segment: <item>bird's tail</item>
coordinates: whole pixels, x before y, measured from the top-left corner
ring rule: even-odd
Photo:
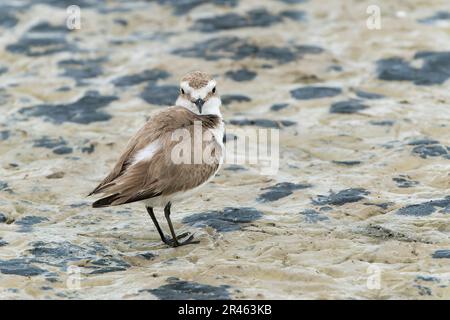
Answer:
[[[110,206],[113,202],[119,198],[119,193],[117,193],[100,199],[94,202],[92,205],[93,208],[97,208]]]

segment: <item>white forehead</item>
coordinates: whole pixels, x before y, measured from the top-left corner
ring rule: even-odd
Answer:
[[[180,83],[180,87],[187,93],[189,93],[192,98],[205,98],[208,93],[216,86],[216,82],[213,78],[206,85],[202,87],[197,89],[193,88],[190,86],[188,81],[183,81]]]

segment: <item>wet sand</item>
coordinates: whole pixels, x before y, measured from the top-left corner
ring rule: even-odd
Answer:
[[[81,0],[82,29],[70,31],[65,27],[66,7],[78,1],[18,1],[18,7],[0,3],[0,299],[177,299],[450,299],[450,89],[450,13],[447,1],[379,1],[382,14],[381,31],[366,28],[366,1],[264,1],[248,0],[182,1],[97,1]],[[202,194],[173,207],[175,229],[194,232],[200,244],[173,249],[163,246],[142,204],[94,210],[85,196],[111,168],[130,136],[143,124],[150,113],[176,101],[178,79],[193,68],[208,71],[217,78],[224,103],[223,112],[228,129],[276,123],[280,128],[280,167],[277,175],[263,176],[251,166],[225,166]],[[374,288],[370,279],[379,274],[380,284]],[[289,120],[292,125],[278,125]]]

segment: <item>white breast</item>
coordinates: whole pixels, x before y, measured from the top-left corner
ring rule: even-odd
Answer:
[[[213,129],[209,129],[209,130],[214,137],[214,138],[219,145],[221,149],[221,157],[219,163],[220,166],[222,164],[225,151],[223,142],[224,132],[224,124],[223,120],[221,120],[219,125],[215,128]]]

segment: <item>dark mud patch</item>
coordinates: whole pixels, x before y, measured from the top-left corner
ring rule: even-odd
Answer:
[[[330,113],[347,114],[352,114],[364,110],[368,108],[368,106],[364,104],[359,100],[355,99],[349,99],[351,100],[337,102],[332,104],[330,109]]]
[[[30,255],[31,262],[63,268],[67,267],[69,263],[87,259],[89,262],[84,268],[93,269],[92,274],[98,274],[119,271],[123,271],[130,267],[130,265],[119,258],[115,257],[108,252],[107,249],[98,243],[83,246],[73,244],[68,241],[60,242],[48,242],[39,241],[31,243],[32,247],[27,253]]]
[[[226,94],[221,97],[222,104],[225,105],[229,105],[235,102],[239,103],[243,102],[247,102],[251,101],[251,98],[247,96],[239,94]]]
[[[308,86],[306,87],[298,88],[290,91],[292,97],[293,97],[298,100],[305,100],[322,98],[333,97],[338,95],[342,93],[342,91],[340,88],[332,87],[322,87],[312,86]]]
[[[284,127],[289,127],[297,124],[296,122],[288,120],[279,120],[279,121],[267,119],[232,119],[228,122],[232,125],[243,126],[256,126],[266,128],[276,128],[280,129]]]
[[[57,88],[56,91],[61,92],[66,92],[71,91],[71,88],[68,86],[64,86]]]
[[[88,144],[87,146],[83,146],[81,149],[82,153],[90,154],[94,152],[95,150],[95,145],[92,143]],[[88,143],[88,142],[89,141],[85,142]]]
[[[393,240],[407,242],[418,242],[419,240],[411,238],[411,237],[400,232],[394,231],[380,225],[374,224],[369,224],[369,225],[357,231],[357,233],[370,237],[379,239],[384,240]],[[424,241],[419,241],[425,243],[431,243]]]
[[[87,249],[80,246],[74,245],[67,241],[63,242],[48,242],[38,241],[31,243],[32,249],[28,250],[28,254],[32,256],[32,261],[36,263],[46,264],[48,265],[62,267],[66,266],[69,262],[96,257],[96,251],[93,249]]]
[[[262,212],[250,207],[246,207],[234,208],[228,207],[221,211],[211,211],[195,214],[184,218],[182,222],[189,225],[200,228],[207,226],[211,227],[220,232],[227,232],[240,230],[242,224],[248,223],[258,219],[263,216]]]
[[[446,147],[442,145],[436,140],[428,138],[421,138],[410,141],[407,145],[415,147],[411,151],[413,155],[417,155],[425,159],[429,157],[437,157],[441,156],[446,158],[450,158],[449,150],[450,152],[450,147]]]
[[[99,268],[97,268],[93,271],[89,273],[91,274],[102,274],[114,272],[124,271],[128,269],[129,265],[127,264],[125,264],[125,265],[121,267],[119,266],[111,267],[107,266]]]
[[[172,85],[157,85],[150,82],[144,89],[140,96],[145,101],[150,104],[162,106],[169,106],[174,104],[178,97],[179,93],[179,87]]]
[[[433,85],[442,84],[450,78],[450,52],[442,52],[425,51],[421,52],[417,52],[414,56],[413,60],[422,60],[422,66],[419,68],[413,67],[409,62],[397,57],[379,60],[377,63],[378,78],[382,80],[393,81],[410,81],[417,85]]]
[[[415,216],[426,216],[430,215],[435,212],[439,208],[443,208],[443,213],[450,210],[450,195],[445,198],[440,200],[433,200],[417,204],[408,205],[404,207],[399,209],[397,212],[398,215]]]
[[[419,295],[424,296],[431,296],[432,294],[432,292],[431,288],[425,286],[419,285],[414,285],[414,287],[418,289],[418,291]]]
[[[4,260],[0,260],[0,273],[4,274],[13,275],[17,275],[26,277],[37,276],[47,272],[47,271],[40,268],[31,264],[28,259],[16,258],[18,259]]]
[[[425,159],[429,157],[435,157],[448,155],[448,150],[444,146],[438,145],[420,145],[422,146],[417,146],[412,149],[412,153],[415,154],[419,155],[420,157]]]
[[[323,221],[329,220],[329,218],[323,214],[320,213],[315,210],[309,209],[308,209],[301,212],[300,213],[303,217],[305,222],[308,223],[313,223],[311,224],[317,223]]]
[[[177,49],[173,51],[174,54],[191,58],[201,58],[207,60],[215,60],[224,59],[241,60],[247,58],[256,58],[266,60],[272,60],[281,63],[288,63],[300,59],[307,54],[319,54],[324,51],[322,48],[310,45],[293,45],[288,47],[274,46],[260,46],[253,43],[248,40],[235,37],[230,36],[226,37],[217,37],[200,42],[191,47]]]
[[[167,78],[171,75],[168,72],[160,69],[149,69],[136,74],[123,76],[115,79],[112,82],[115,86],[120,87],[124,87],[137,85],[145,82],[149,82],[155,84],[158,80],[162,80]]]
[[[436,211],[436,210],[433,206],[428,203],[425,203],[421,204],[409,205],[407,206],[402,208],[397,211],[397,214],[402,215],[421,216],[425,216],[430,215]]]
[[[245,166],[235,165],[229,165],[225,167],[224,170],[236,172],[239,171],[247,171],[247,168],[243,167]]]
[[[343,71],[343,67],[339,65],[335,64],[331,65],[327,68],[327,71],[334,72],[341,72]]]
[[[380,94],[373,93],[367,92],[360,90],[356,90],[355,93],[357,97],[364,99],[372,100],[376,100],[384,98],[384,96]]]
[[[442,250],[437,250],[433,253],[432,258],[439,259],[450,259],[450,251],[449,249],[446,249]]]
[[[33,141],[33,147],[40,147],[45,148],[52,149],[52,152],[59,155],[69,154],[73,152],[73,148],[68,146],[67,145],[67,141],[60,137],[58,138],[51,138],[47,136],[44,136],[40,138]]]
[[[273,104],[270,108],[271,111],[279,111],[288,107],[290,105],[287,103],[279,103],[277,104]]]
[[[430,282],[434,282],[439,283],[440,281],[440,279],[436,277],[432,276],[426,276],[420,275],[416,277],[415,281],[421,281]]]
[[[20,109],[18,112],[26,116],[37,117],[41,117],[45,120],[57,124],[61,124],[67,122],[71,122],[81,124],[89,124],[93,122],[108,121],[112,116],[101,110],[101,109],[107,106],[112,102],[119,98],[115,96],[104,96],[96,91],[88,91],[83,97],[73,103],[65,104],[44,104]]]
[[[41,0],[37,1],[30,1],[30,4],[45,4],[51,6],[60,8],[65,9],[71,5],[76,5],[80,7],[80,8],[95,7],[105,4],[105,0]]]
[[[51,149],[58,147],[67,145],[67,143],[62,137],[56,138],[51,138],[47,136],[46,136],[41,137],[41,138],[33,140],[33,147],[39,147]]]
[[[342,190],[337,193],[332,192],[327,196],[322,195],[318,195],[317,198],[312,200],[313,204],[318,205],[335,205],[340,206],[349,203],[357,202],[366,198],[364,197],[370,194],[370,192],[362,188],[351,188],[349,189]]]
[[[66,174],[62,171],[58,171],[53,173],[52,173],[48,175],[46,175],[46,178],[49,179],[60,179],[64,177],[65,175]]]
[[[14,12],[11,7],[5,7],[1,5],[0,6],[0,27],[3,28],[11,28],[15,26],[17,24],[18,20],[14,13]]]
[[[295,191],[310,188],[313,186],[310,184],[301,184],[303,183],[298,184],[289,182],[282,182],[269,187],[263,188],[260,190],[267,190],[266,192],[258,196],[257,200],[261,202],[273,202],[288,196],[292,194],[294,190]]]
[[[126,19],[116,18],[118,19],[114,19],[114,23],[118,24],[119,25],[124,27],[128,26],[128,21]]]
[[[41,56],[53,54],[61,52],[72,52],[77,51],[77,47],[73,44],[71,44],[66,40],[66,36],[69,31],[65,25],[52,25],[47,22],[43,22],[34,26],[27,31],[25,33],[16,43],[8,45],[5,49],[13,53],[24,54],[30,56]]]
[[[244,68],[234,71],[230,71],[226,72],[226,76],[230,78],[235,81],[239,82],[250,81],[254,79],[257,75],[257,73],[253,71],[249,70],[245,68]]]
[[[1,181],[0,179],[0,191],[12,193],[12,189],[10,188],[8,183],[4,181]]]
[[[10,135],[10,131],[8,130],[2,130],[4,131],[0,131],[0,141],[4,141],[8,139],[9,139]]]
[[[306,19],[307,15],[305,11],[297,10],[285,10],[281,12],[280,11],[280,16],[286,18],[293,20],[293,21],[302,22],[306,21]]]
[[[102,64],[108,59],[104,58],[99,58],[97,59],[88,59],[84,60],[78,59],[69,59],[58,62],[58,66],[64,69],[62,76],[72,78],[76,81],[79,86],[85,84],[83,80],[94,78],[98,77],[103,74]]]
[[[54,153],[58,155],[61,155],[70,154],[74,151],[73,150],[71,147],[63,146],[64,147],[59,147],[54,149],[53,152]]]
[[[437,22],[442,21],[450,20],[450,12],[446,11],[438,11],[433,15],[429,17],[423,18],[418,20],[419,23],[428,24],[433,24]]]
[[[138,254],[138,257],[142,258],[146,260],[152,260],[157,257],[156,256],[154,253],[150,252],[146,252]]]
[[[386,210],[394,204],[393,202],[381,202],[377,203],[369,202],[365,202],[364,205],[369,206],[375,206],[380,208],[384,210]]]
[[[206,4],[210,4],[211,3],[218,6],[234,7],[238,4],[238,0],[181,0],[183,1],[177,0],[156,0],[161,5],[167,5],[173,7],[174,13],[176,15],[184,15],[188,13],[192,10],[199,6]]]
[[[28,232],[32,231],[33,226],[49,220],[48,219],[44,217],[34,216],[26,216],[21,219],[17,221],[15,221],[15,224],[20,226],[18,232]]]
[[[268,27],[274,24],[279,23],[283,20],[281,16],[274,15],[263,8],[259,9],[254,9],[249,11],[242,15],[235,13],[230,13],[196,20],[192,29],[204,32],[217,32],[223,30],[227,30],[250,27]]]
[[[387,126],[389,127],[394,125],[395,123],[395,121],[393,120],[372,120],[368,122],[372,125],[379,126]]]
[[[338,165],[347,166],[355,166],[360,164],[363,162],[356,160],[352,160],[340,161],[334,160],[331,162]]]
[[[149,292],[162,300],[230,300],[230,295],[228,291],[229,286],[224,285],[220,286],[214,286],[176,279],[177,278],[170,278],[167,284],[155,289],[150,289],[140,290],[140,292]]]
[[[409,176],[405,175],[400,175],[391,179],[395,182],[399,188],[410,188],[418,185],[420,183],[417,181],[411,180],[411,178]]]
[[[414,146],[423,145],[428,145],[437,144],[440,142],[438,141],[433,139],[427,138],[419,138],[421,139],[416,139],[409,142],[408,145]]]

